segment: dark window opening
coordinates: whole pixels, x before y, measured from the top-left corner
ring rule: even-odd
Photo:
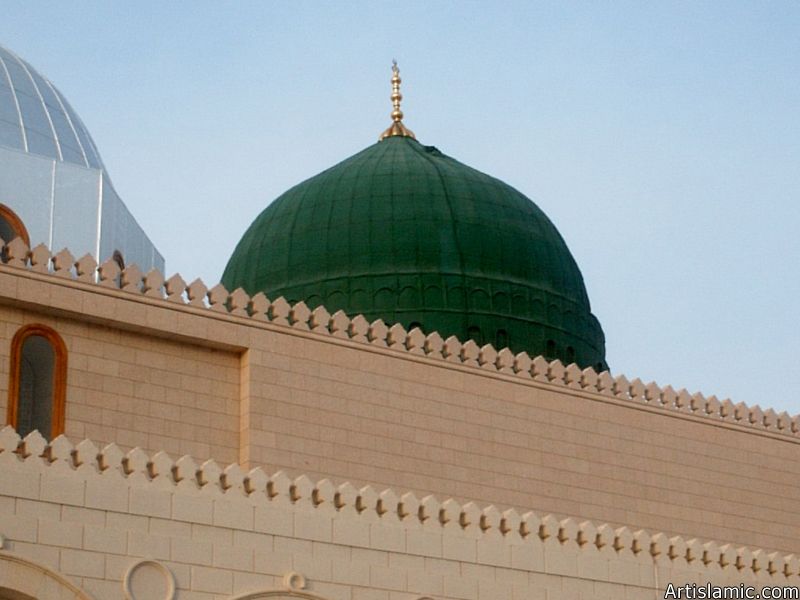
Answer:
[[[34,324],[25,326],[16,332],[11,345],[11,376],[9,390],[8,421],[17,431],[19,435],[24,436],[37,429],[47,440],[63,433],[64,428],[64,414],[66,379],[66,347],[63,341],[55,331],[47,326]]]
[[[30,239],[26,228],[24,224],[17,214],[4,204],[0,204],[0,238],[7,244],[18,237],[30,248]],[[7,262],[7,253],[4,248],[0,258],[3,262]]]
[[[122,272],[125,268],[125,263],[124,258],[122,254],[118,249],[113,252],[112,258],[117,264]]]
[[[484,344],[483,337],[481,330],[478,326],[469,326],[467,333],[468,339],[474,341],[478,346],[482,346]]]
[[[39,335],[31,335],[23,342],[19,376],[19,389],[17,415],[17,431],[19,435],[24,436],[34,430],[38,430],[47,437],[53,426],[51,421],[54,380],[55,352],[47,339]]]
[[[570,364],[575,362],[575,354],[576,356],[575,350],[572,346],[568,346],[566,349],[566,356],[567,364]]]
[[[508,335],[507,331],[503,329],[499,329],[496,333],[496,343],[495,348],[498,350],[508,347],[509,343],[508,342]]]

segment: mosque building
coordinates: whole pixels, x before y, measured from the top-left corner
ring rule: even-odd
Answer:
[[[0,433],[0,600],[291,600],[551,600],[675,598],[725,585],[743,592],[799,592],[800,417],[609,373],[603,331],[595,316],[578,266],[552,221],[521,192],[418,141],[402,119],[399,69],[392,67],[392,123],[375,144],[292,188],[268,205],[242,236],[218,285],[164,273],[163,258],[119,198],[85,126],[54,85],[9,50],[0,48],[0,410],[6,417]]]

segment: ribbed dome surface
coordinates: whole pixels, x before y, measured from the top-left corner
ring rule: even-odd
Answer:
[[[103,169],[102,161],[86,128],[59,91],[53,85],[26,62],[7,49],[0,46],[0,145],[62,161],[92,168]]]
[[[542,211],[519,191],[409,138],[390,137],[285,192],[259,215],[241,239],[224,272],[223,282],[229,290],[242,287],[250,294],[263,290],[270,299],[282,295],[291,301],[303,300],[312,308],[322,304],[331,311],[339,310],[423,329],[478,342],[549,357],[586,366],[605,367],[604,337],[599,323],[592,314],[581,274],[562,237]]]

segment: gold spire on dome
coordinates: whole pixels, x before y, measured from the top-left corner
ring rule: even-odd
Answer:
[[[401,136],[416,139],[414,133],[410,130],[406,128],[402,122],[403,113],[399,106],[402,99],[402,95],[400,91],[400,86],[401,80],[396,60],[392,60],[392,92],[391,97],[393,108],[391,115],[393,124],[380,135],[379,140],[382,140],[388,137],[395,136]]]

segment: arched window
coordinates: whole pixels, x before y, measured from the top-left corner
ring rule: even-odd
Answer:
[[[481,331],[480,327],[474,325],[468,327],[467,335],[468,339],[474,341],[478,346],[482,346],[484,344],[482,331]]]
[[[117,264],[122,272],[125,268],[125,263],[124,258],[122,254],[118,249],[113,252],[112,258]]]
[[[11,343],[11,353],[8,412],[7,420],[22,437],[37,429],[45,438],[52,439],[64,431],[67,362],[66,346],[61,338],[52,328],[39,324],[32,324],[23,327],[16,332]]]
[[[30,239],[26,228],[24,224],[17,214],[4,204],[0,204],[0,237],[7,243],[18,237],[22,238],[26,245],[30,246]]]
[[[570,364],[575,362],[576,353],[574,348],[571,346],[567,346],[566,351],[566,358],[567,364]]]
[[[500,329],[496,331],[495,349],[500,350],[508,347],[509,343],[508,342],[508,335],[507,331],[503,329]]]

